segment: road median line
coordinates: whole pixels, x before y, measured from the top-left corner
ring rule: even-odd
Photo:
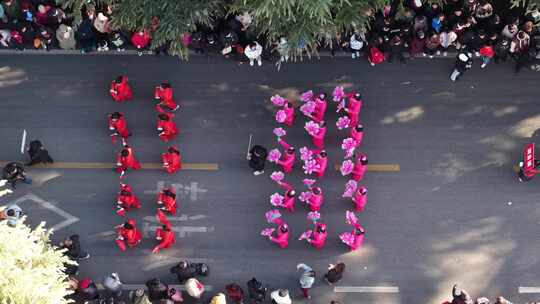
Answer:
[[[111,169],[116,166],[114,163],[92,162],[56,162],[52,164],[37,164],[30,167],[30,168],[47,169]],[[194,170],[211,171],[215,171],[219,170],[219,165],[216,163],[182,163],[182,170]],[[142,170],[162,170],[164,166],[160,163],[141,163]],[[0,161],[0,166],[5,166],[8,162],[4,161]]]
[[[398,164],[368,164],[367,167],[368,165],[367,171],[374,172],[399,172],[400,170],[400,165]],[[341,164],[336,164],[335,166],[335,170],[339,171],[341,167]]]
[[[540,293],[540,287],[520,287],[522,286],[518,287],[518,293],[522,294],[533,293]]]
[[[334,292],[337,293],[399,293],[399,287],[393,286],[341,286],[339,287],[334,287]]]

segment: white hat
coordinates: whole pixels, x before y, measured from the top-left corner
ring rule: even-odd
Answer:
[[[466,54],[462,53],[458,55],[459,60],[464,61],[462,62],[466,62],[470,59],[469,58]]]
[[[106,21],[109,19],[101,12],[99,12],[97,18],[101,21]]]

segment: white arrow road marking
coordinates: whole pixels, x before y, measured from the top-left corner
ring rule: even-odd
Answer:
[[[522,286],[518,287],[518,292],[521,293],[540,293],[540,287],[520,287]]]
[[[213,232],[215,228],[214,227],[198,226],[175,226],[170,228],[172,231],[177,232],[177,237],[182,238],[189,236],[190,233],[198,232],[202,233],[209,232]],[[153,237],[156,229],[161,226],[155,226],[148,223],[143,223],[143,237],[146,238]]]
[[[167,217],[169,221],[173,222],[178,221],[197,220],[203,219],[207,217],[204,215],[198,215],[190,216],[183,214],[185,215],[181,215],[178,217]],[[146,216],[145,215],[144,220],[154,223],[159,223],[159,222],[155,216]]]
[[[146,289],[146,285],[142,284],[124,284],[122,285],[124,290],[135,290],[140,288],[142,289]],[[174,288],[178,290],[184,291],[186,290],[184,285],[168,285],[170,288]],[[212,285],[204,285],[205,292],[210,291],[214,290],[213,289]],[[105,290],[104,286],[100,283],[96,283],[97,288],[100,290]]]
[[[340,287],[334,287],[334,292],[339,293],[399,293],[399,287],[391,286],[342,286]]]
[[[79,221],[80,219],[57,207],[53,204],[31,193],[29,193],[11,202],[10,204],[20,204],[27,200],[32,201],[38,204],[47,209],[48,209],[62,217],[66,219],[65,220],[57,224],[50,229],[57,231],[66,227]]]

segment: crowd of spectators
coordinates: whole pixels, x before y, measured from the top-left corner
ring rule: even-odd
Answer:
[[[540,14],[526,14],[521,10],[510,10],[508,2],[496,3],[503,8],[497,11],[489,0],[448,0],[443,7],[435,3],[430,5],[418,0],[395,1],[382,11],[375,14],[369,31],[360,31],[350,34],[344,33],[335,37],[331,43],[321,43],[321,48],[329,51],[333,57],[338,52],[348,53],[354,59],[366,57],[372,65],[397,60],[404,62],[409,58],[425,56],[432,58],[436,55],[447,56],[448,52],[464,51],[482,59],[482,69],[492,60],[496,63],[513,59],[517,63],[514,70],[518,71],[533,59],[539,57],[540,39],[538,28]],[[78,50],[82,52],[123,51],[127,48],[136,50],[140,54],[167,54],[168,43],[150,50],[152,35],[157,26],[157,21],[150,28],[136,32],[130,32],[114,28],[111,23],[112,6],[98,6],[91,1],[81,9],[82,21],[78,24],[51,0],[0,0],[0,48],[13,48],[22,50],[31,48],[49,50],[55,48],[67,50]],[[199,26],[197,31],[183,34],[179,39],[194,52],[200,54],[213,53],[258,65],[262,65],[262,59],[268,60],[289,61],[291,47],[301,50],[306,45],[290,45],[285,37],[272,47],[267,46],[265,38],[254,34],[251,15],[247,13],[215,21],[214,27]]]

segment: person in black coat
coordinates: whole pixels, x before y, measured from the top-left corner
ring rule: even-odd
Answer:
[[[48,151],[47,151],[39,140],[35,140],[30,142],[29,147],[27,150],[31,160],[30,162],[25,165],[27,166],[31,166],[35,164],[42,163],[54,163],[53,159],[49,156]]]
[[[345,264],[343,263],[339,263],[335,265],[330,265],[329,271],[325,274],[324,278],[326,282],[330,285],[335,283],[341,280],[343,276],[343,274],[345,270]]]
[[[3,179],[6,179],[10,184],[13,189],[16,189],[16,183],[17,181],[21,181],[25,183],[30,184],[32,183],[32,181],[26,174],[24,170],[24,168],[22,164],[17,162],[13,162],[6,164],[3,169]]]
[[[147,287],[149,292],[149,296],[150,300],[155,301],[156,301],[169,298],[168,297],[168,285],[164,283],[162,283],[159,279],[155,278],[147,281],[146,284]]]
[[[255,303],[262,303],[266,297],[267,290],[266,286],[265,288],[262,283],[255,278],[253,278],[247,282],[248,292],[249,298],[254,300]]]
[[[259,145],[256,145],[252,147],[247,156],[247,158],[249,161],[249,165],[254,171],[253,175],[259,175],[265,172],[264,171],[264,170],[266,159],[268,155],[267,149]]]
[[[456,81],[458,77],[462,74],[468,69],[472,67],[472,54],[465,51],[463,51],[458,53],[453,72],[452,73],[450,77],[450,79],[454,82]]]
[[[180,284],[184,284],[189,278],[191,278],[195,277],[198,273],[195,265],[188,263],[188,261],[182,261],[177,265],[175,266],[170,269],[170,272],[177,275],[178,280]]]

